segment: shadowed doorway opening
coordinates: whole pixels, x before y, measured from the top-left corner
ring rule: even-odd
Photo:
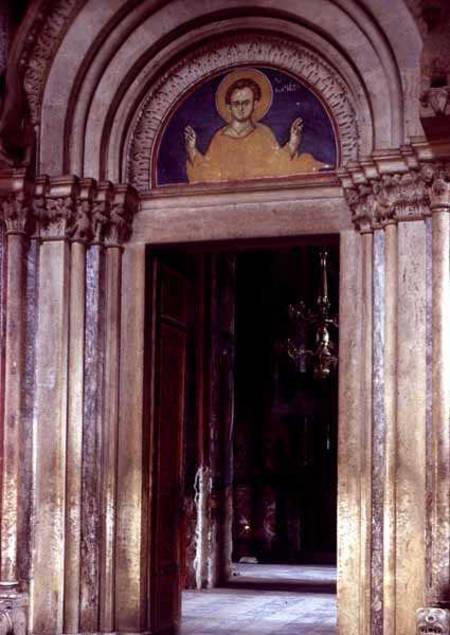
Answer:
[[[201,632],[207,632],[217,620],[193,609],[200,595],[216,589],[235,594],[293,594],[292,601],[312,610],[317,599],[326,603],[315,617],[332,633],[335,626],[335,596],[337,452],[337,371],[326,380],[315,379],[311,360],[294,363],[287,353],[287,340],[294,334],[288,306],[301,298],[314,310],[320,288],[319,249],[326,246],[329,256],[329,284],[331,304],[337,313],[339,302],[339,242],[335,235],[248,243],[178,246],[149,251],[148,317],[152,333],[147,350],[148,403],[153,461],[151,500],[152,520],[150,588],[153,632],[165,633],[181,624],[183,633],[199,632],[199,620],[206,620]],[[299,334],[306,349],[314,350],[316,331],[310,324]],[[266,627],[261,623],[261,633],[270,632],[270,615]],[[303,608],[294,621],[300,629]],[[224,615],[220,628],[226,633],[227,623]],[[185,590],[183,620],[180,599]],[[246,623],[243,619],[241,632],[245,633]],[[279,626],[286,616],[279,615]]]

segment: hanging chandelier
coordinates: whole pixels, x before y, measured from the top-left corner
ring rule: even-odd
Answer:
[[[328,378],[336,368],[338,363],[337,346],[331,335],[332,331],[338,329],[338,315],[332,313],[331,304],[328,293],[328,252],[325,248],[319,251],[320,267],[320,286],[315,309],[308,308],[302,299],[288,306],[289,316],[294,325],[294,336],[287,340],[286,347],[288,355],[295,363],[298,369],[305,369],[307,360],[312,361],[314,377],[321,380]],[[305,347],[305,333],[308,326],[315,327],[315,346],[313,350]]]

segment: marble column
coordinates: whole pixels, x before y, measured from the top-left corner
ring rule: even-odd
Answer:
[[[71,244],[70,261],[68,379],[68,402],[66,464],[65,554],[64,570],[64,633],[78,633],[80,629],[80,573],[82,514],[81,500],[82,486],[84,389],[85,321],[86,273],[86,244],[92,238],[91,215],[91,207],[96,185],[92,179],[82,179],[80,183],[80,190],[74,211],[74,219],[68,231]]]
[[[338,604],[341,608],[338,613],[338,632],[348,635],[361,635],[363,627],[361,612],[364,602],[361,582],[366,576],[366,571],[362,568],[364,544],[362,538],[362,506],[366,503],[362,498],[361,482],[362,468],[361,451],[363,444],[363,403],[362,380],[364,372],[361,351],[363,344],[363,280],[362,269],[363,255],[361,236],[353,230],[341,234],[340,298],[339,379],[339,409],[338,486],[338,563],[337,594]]]
[[[100,626],[100,610],[101,596],[100,589],[102,546],[102,471],[103,433],[105,410],[104,372],[105,358],[105,307],[106,303],[105,272],[104,233],[109,217],[111,199],[113,195],[113,185],[109,182],[102,182],[97,185],[94,199],[91,206],[92,238],[87,250],[86,261],[86,287],[84,345],[84,378],[82,444],[81,538],[80,591],[80,607],[79,630],[83,632],[97,632]]]
[[[18,520],[19,511],[18,507],[20,480],[20,467],[19,454],[21,403],[22,398],[24,330],[25,292],[24,244],[28,219],[28,210],[20,196],[13,193],[3,203],[3,218],[6,228],[7,253],[6,286],[5,377],[4,425],[3,434],[3,461],[1,511],[1,571],[0,588],[18,588],[17,540]]]
[[[431,540],[431,587],[429,591],[429,604],[448,607],[450,603],[450,498],[449,494],[450,472],[450,183],[437,177],[429,191],[432,220],[432,437],[431,449],[432,471],[431,479],[432,495]]]
[[[104,416],[101,489],[102,527],[102,535],[100,577],[101,584],[100,595],[100,631],[105,632],[113,632],[115,628],[115,545],[117,478],[118,438],[120,349],[121,307],[121,282],[122,248],[115,235],[110,234],[105,241],[106,262],[105,279],[106,296],[105,317],[105,341]]]
[[[59,177],[50,179],[49,190],[40,211],[39,299],[37,340],[36,401],[38,420],[34,433],[34,459],[35,481],[34,495],[35,531],[33,546],[33,575],[30,588],[31,598],[31,629],[33,633],[64,633],[64,581],[67,484],[66,473],[67,461],[68,399],[69,321],[71,276],[70,271],[70,248],[67,231],[72,222],[79,185],[76,177]]]
[[[134,190],[126,185],[114,186],[114,193],[105,227],[104,240],[105,256],[105,346],[104,383],[104,414],[102,436],[102,460],[101,501],[102,519],[100,557],[100,600],[99,615],[100,631],[105,632],[140,630],[144,619],[142,581],[143,572],[141,568],[144,560],[141,544],[144,502],[143,497],[146,486],[142,481],[143,453],[142,432],[127,425],[126,419],[136,416],[133,420],[142,427],[142,400],[138,409],[136,400],[125,412],[125,422],[120,400],[121,390],[121,368],[122,308],[123,304],[122,287],[122,258],[123,246],[130,238],[132,220],[137,207],[137,200]],[[129,582],[124,590],[121,582],[125,579]],[[127,392],[133,394],[133,388],[128,385]],[[118,488],[119,479],[126,489]],[[134,451],[128,453],[130,441]],[[143,333],[136,332],[134,336],[143,337]],[[143,387],[135,386],[136,391]],[[126,426],[121,430],[120,424]]]
[[[382,226],[377,220],[374,224],[373,264],[372,357],[373,372],[372,377],[372,413],[371,436],[371,502],[370,537],[369,541],[370,549],[370,569],[371,573],[370,606],[371,613],[370,624],[370,632],[374,635],[381,635],[383,630],[384,595],[383,582],[383,541],[384,519],[385,451],[385,437],[386,429],[384,384],[385,378],[385,235]]]
[[[395,629],[395,526],[396,472],[396,419],[397,397],[396,360],[397,340],[396,318],[397,302],[397,284],[398,280],[397,263],[397,225],[392,216],[388,216],[383,222],[385,238],[384,261],[385,278],[384,295],[384,407],[385,427],[384,450],[384,502],[383,525],[383,581],[384,585],[383,600],[383,635],[395,635]]]
[[[423,605],[425,597],[425,520],[426,498],[426,393],[427,384],[426,364],[426,228],[424,220],[415,219],[408,221],[401,221],[398,225],[398,266],[397,287],[398,291],[397,314],[397,388],[395,508],[396,512],[395,607],[396,634],[413,632],[415,628],[415,610]]]
[[[1,197],[1,215],[6,231],[6,276],[4,280],[6,291],[4,297],[6,309],[5,346],[3,422],[3,468],[1,477],[1,507],[0,512],[1,522],[0,539],[1,557],[0,580],[0,605],[2,598],[16,595],[19,590],[18,541],[20,522],[20,511],[19,507],[21,480],[20,447],[22,433],[21,424],[24,371],[25,311],[26,304],[25,283],[26,277],[25,268],[26,242],[31,220],[30,203],[28,188],[23,173],[11,174],[10,191]]]

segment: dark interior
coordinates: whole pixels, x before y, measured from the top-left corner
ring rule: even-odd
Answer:
[[[337,372],[325,380],[314,379],[311,363],[307,362],[297,368],[286,352],[285,342],[292,334],[293,324],[289,318],[288,305],[302,297],[312,308],[317,298],[319,282],[319,244],[304,244],[297,247],[241,253],[237,256],[236,277],[236,397],[234,439],[234,495],[233,558],[236,562],[242,557],[256,557],[260,562],[305,563],[333,563],[336,555],[337,437]],[[331,243],[328,247],[330,293],[334,312],[338,307],[338,246]],[[314,328],[306,327],[301,334],[307,347],[314,348]]]

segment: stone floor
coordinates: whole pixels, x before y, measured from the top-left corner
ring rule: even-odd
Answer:
[[[183,593],[183,615],[181,635],[288,635],[334,635],[336,631],[336,568],[327,566],[264,565],[238,564],[236,568],[236,575],[226,588],[202,591],[187,591]]]

